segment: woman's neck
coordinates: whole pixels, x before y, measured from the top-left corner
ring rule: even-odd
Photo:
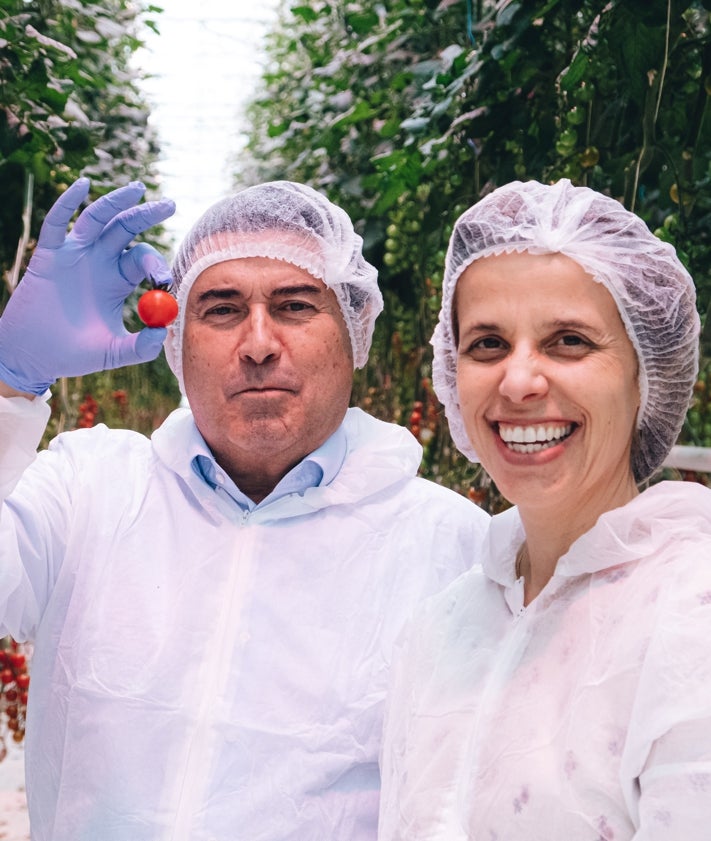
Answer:
[[[544,588],[554,573],[559,560],[576,540],[591,529],[603,513],[625,505],[640,493],[631,474],[629,479],[623,482],[602,500],[580,499],[563,509],[559,506],[544,507],[540,505],[519,504],[518,508],[524,528],[526,538],[517,557],[517,574],[524,576],[525,588],[524,604],[529,604]]]

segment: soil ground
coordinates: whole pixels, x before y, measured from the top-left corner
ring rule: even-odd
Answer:
[[[26,805],[24,775],[24,755],[22,749],[14,746],[9,748],[6,758],[0,764],[0,841],[30,841],[29,822]]]

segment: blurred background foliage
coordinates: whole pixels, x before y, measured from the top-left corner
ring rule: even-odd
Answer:
[[[711,300],[711,123],[711,28],[709,0],[451,0],[313,0],[307,3],[286,2],[268,44],[269,64],[250,110],[249,162],[240,161],[236,181],[241,185],[277,177],[304,181],[320,189],[347,210],[364,236],[368,258],[378,266],[387,308],[378,323],[370,363],[357,379],[356,401],[385,419],[410,425],[425,446],[424,475],[455,487],[493,510],[503,504],[485,475],[452,450],[442,414],[430,390],[430,338],[437,315],[447,239],[457,215],[495,187],[515,179],[551,181],[564,177],[612,195],[641,216],[658,236],[674,244],[698,284],[700,313],[705,314]],[[711,446],[711,412],[708,405],[709,372],[707,365],[697,384],[696,402],[685,427],[683,441]]]
[[[424,446],[423,475],[457,489],[493,511],[504,504],[484,473],[452,448],[442,411],[431,390],[429,339],[437,316],[446,245],[455,217],[494,187],[512,180],[567,178],[610,194],[638,213],[659,236],[674,244],[697,282],[702,318],[711,302],[711,19],[711,0],[425,0],[282,0],[280,15],[267,41],[267,66],[249,109],[249,144],[234,166],[236,187],[280,177],[307,182],[347,209],[364,238],[367,256],[378,268],[387,307],[378,322],[370,363],[357,377],[352,401],[383,418],[409,426]],[[111,186],[139,178],[154,192],[157,143],[147,124],[148,112],[130,56],[140,47],[142,27],[159,28],[160,8],[135,0],[0,0],[0,267],[3,276],[0,309],[26,263],[44,213],[61,190],[80,173],[92,176],[93,198]],[[101,421],[149,432],[180,399],[163,357],[151,365],[61,382],[55,390],[50,432]],[[711,446],[710,373],[705,363],[681,441]],[[128,327],[135,326],[135,299],[126,308]],[[151,231],[153,244],[166,248],[162,231]]]
[[[0,274],[0,311],[16,285],[31,254],[43,216],[60,193],[81,174],[92,178],[92,200],[112,187],[140,179],[146,184],[148,197],[155,197],[158,142],[148,124],[149,111],[141,90],[141,79],[130,60],[142,43],[140,34],[147,27],[154,28],[161,9],[132,0],[0,0],[0,196]],[[145,432],[179,400],[176,385],[163,360],[141,369],[127,369],[60,382],[54,391],[53,410],[48,436],[77,424],[82,413],[78,409],[87,394],[102,397],[96,412],[97,421],[125,422]],[[163,229],[151,229],[147,238],[157,247],[167,247]],[[135,327],[135,294],[126,308],[127,322]],[[125,392],[125,403],[103,398],[116,392]]]

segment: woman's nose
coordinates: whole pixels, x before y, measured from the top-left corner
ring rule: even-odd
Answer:
[[[240,326],[243,332],[239,345],[240,358],[259,365],[277,358],[280,354],[281,347],[272,318],[266,308],[260,307],[253,307]]]
[[[548,391],[549,384],[540,355],[529,348],[522,348],[513,351],[504,362],[504,371],[499,387],[500,394],[513,402],[519,403],[545,395]]]

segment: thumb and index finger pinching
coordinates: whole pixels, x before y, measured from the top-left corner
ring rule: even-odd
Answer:
[[[157,285],[167,287],[172,285],[173,279],[168,264],[158,251],[147,243],[139,243],[131,248],[124,251],[119,259],[120,270],[123,277],[134,287],[139,285],[145,278]]]
[[[140,243],[122,254],[120,267],[122,275],[134,286],[138,285],[144,277],[151,280],[153,288],[143,293],[138,301],[137,310],[140,319],[150,328],[165,327],[178,316],[178,305],[175,297],[163,287],[169,287],[172,283],[172,277],[165,261],[152,247],[144,243]]]

